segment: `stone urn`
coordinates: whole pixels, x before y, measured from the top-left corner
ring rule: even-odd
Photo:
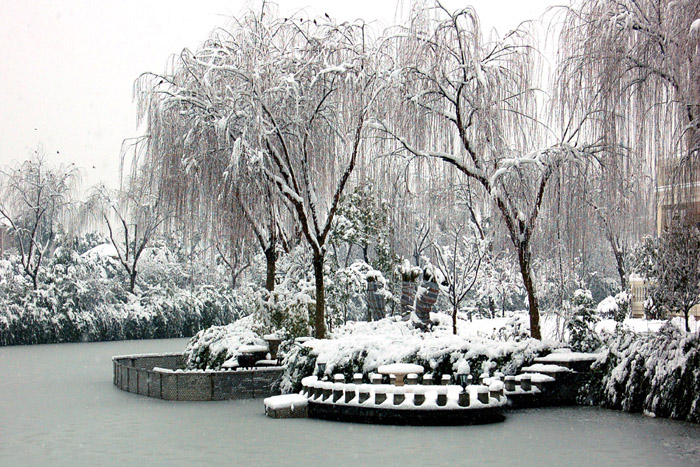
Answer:
[[[268,344],[270,356],[270,360],[278,360],[278,353],[279,347],[282,341],[281,337],[275,334],[271,334],[269,335],[265,335],[263,338]]]

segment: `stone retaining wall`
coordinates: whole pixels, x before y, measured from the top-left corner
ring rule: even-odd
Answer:
[[[113,356],[113,382],[120,389],[137,394],[166,400],[195,401],[223,400],[268,397],[279,393],[279,381],[283,372],[282,367],[267,367],[248,370],[222,371],[181,371],[184,361],[182,354]]]

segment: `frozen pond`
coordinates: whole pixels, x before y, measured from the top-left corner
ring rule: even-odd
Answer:
[[[492,465],[687,465],[700,465],[700,426],[592,408],[536,409],[508,413],[505,423],[485,426],[430,428],[355,425],[311,420],[275,420],[264,417],[262,400],[211,402],[175,402],[152,399],[120,391],[112,383],[111,356],[121,354],[182,351],[186,339],[52,345],[0,348],[0,465],[57,464],[205,464],[226,462],[237,465],[321,465],[416,465],[449,465],[485,463]]]

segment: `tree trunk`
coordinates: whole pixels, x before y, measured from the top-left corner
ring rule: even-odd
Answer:
[[[453,308],[452,319],[453,335],[457,335],[457,314],[458,310],[457,305],[454,305]]]
[[[320,253],[314,252],[313,258],[313,262],[316,290],[316,307],[314,323],[315,325],[315,337],[319,339],[324,339],[326,334],[325,323],[325,296],[323,272],[324,258],[324,254]]]
[[[617,264],[617,268],[621,283],[621,290],[627,290],[628,288],[622,255],[618,253],[615,254]]]
[[[275,248],[275,245],[274,245],[264,250],[265,255],[266,259],[266,289],[270,292],[274,291],[275,285],[276,263],[277,256]]]
[[[135,267],[130,271],[129,272],[130,279],[129,286],[129,292],[133,294],[134,294],[136,280],[137,272],[136,268]]]
[[[616,262],[617,270],[620,278],[621,290],[623,291],[628,289],[625,269],[624,264],[624,258],[623,254],[617,247],[617,246],[611,238],[610,241],[611,246]]]
[[[530,329],[531,337],[541,340],[541,335],[539,321],[539,307],[537,298],[535,285],[533,281],[530,263],[529,243],[521,244],[517,245],[520,270],[528,297],[529,312],[530,320]]]

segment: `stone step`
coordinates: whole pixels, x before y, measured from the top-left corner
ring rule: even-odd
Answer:
[[[553,377],[543,373],[536,372],[532,373],[526,373],[531,379],[532,384],[543,384],[552,383],[557,380]],[[515,376],[515,380],[519,381],[523,378],[523,373]]]
[[[554,352],[544,357],[538,357],[533,361],[537,364],[544,364],[555,365],[565,367],[575,371],[587,371],[590,367],[592,363],[596,361],[600,354],[594,353],[570,352]]]
[[[535,364],[525,367],[521,368],[521,373],[527,373],[531,374],[536,373],[547,375],[556,378],[557,375],[561,373],[568,373],[574,371],[569,368],[564,366],[552,364],[535,363]]]

